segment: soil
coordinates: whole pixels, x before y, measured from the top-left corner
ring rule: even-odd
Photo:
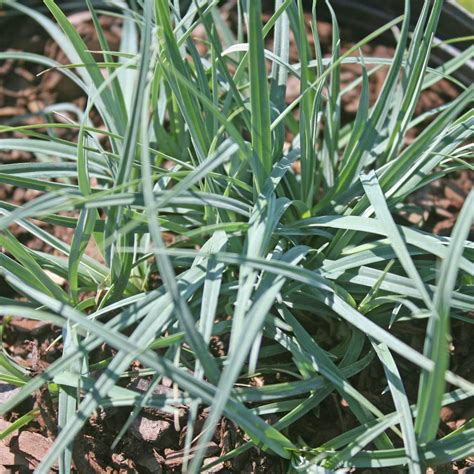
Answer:
[[[182,407],[175,418],[157,410],[145,410],[113,451],[110,447],[130,412],[126,409],[100,410],[88,421],[76,442],[74,456],[77,472],[115,473],[122,472],[181,472],[186,428],[187,411]],[[42,67],[24,61],[0,61],[0,123],[6,125],[43,123],[42,109],[46,106],[62,102],[72,102],[82,109],[86,100],[77,88],[55,70],[39,76]],[[0,441],[0,470],[13,468],[17,472],[28,472],[36,467],[50,446],[55,435],[55,411],[48,392],[41,391],[0,420],[0,432],[33,407],[39,408],[41,414],[24,428]],[[406,221],[439,234],[449,235],[465,198],[472,187],[473,175],[465,171],[435,182],[416,193],[413,199],[413,212],[403,216]],[[3,346],[10,356],[34,373],[40,373],[53,361],[61,356],[62,346],[56,341],[61,331],[47,324],[20,318],[3,318]],[[292,437],[297,434],[310,445],[317,445],[354,426],[355,422],[344,400],[332,395],[321,406],[317,417],[310,414],[291,428]],[[10,49],[40,53],[66,64],[66,59],[56,44],[33,22],[22,18],[6,25],[0,37],[0,50]],[[285,465],[279,460],[255,448],[228,462],[216,466],[206,472],[286,472]],[[470,344],[474,337],[474,328],[454,322],[452,368],[461,375],[472,380],[474,375],[474,362]],[[210,464],[220,456],[245,443],[247,438],[237,426],[223,418],[220,422],[208,447],[206,463]],[[354,386],[384,411],[393,409],[389,395],[379,395],[384,389],[380,370],[372,369],[353,379]],[[436,107],[454,98],[459,92],[448,81],[442,81],[422,94],[417,113]],[[474,415],[474,409],[467,404],[459,403],[443,409],[441,430],[445,434],[457,428]],[[71,19],[91,50],[100,50],[89,15],[77,12]],[[20,205],[34,198],[37,192],[0,184],[0,200]],[[101,18],[108,40],[113,48],[119,45],[121,22],[115,18]],[[49,252],[55,251],[17,226],[10,228],[21,242],[33,249]],[[358,104],[358,91],[354,90],[343,99],[343,120],[354,119]],[[0,163],[20,163],[34,160],[28,152],[0,152]],[[362,48],[366,56],[392,57],[393,48],[376,44]],[[397,335],[417,348],[422,327],[414,325],[407,334],[402,326]],[[36,222],[62,240],[70,242],[73,230],[55,227]],[[331,25],[319,22],[323,50],[328,52],[331,44]],[[358,76],[358,66],[343,66],[342,88]],[[377,96],[385,77],[381,71],[371,78],[371,101]],[[7,400],[18,389],[0,381],[0,401]],[[299,83],[293,79],[288,80],[288,101],[298,94]],[[198,435],[208,413],[205,409],[199,413],[194,436]],[[0,279],[0,296],[11,296],[15,293]],[[343,50],[351,46],[351,33],[343,30]],[[411,396],[416,394],[417,382],[414,374],[413,383],[406,387]],[[57,130],[59,137],[72,138],[69,131]],[[466,468],[465,463],[449,466],[452,470]],[[298,59],[294,47],[291,52],[293,62]],[[158,387],[167,391],[166,380]],[[233,20],[233,12],[228,10],[229,22]],[[133,384],[143,383],[143,379],[136,379]],[[264,378],[254,383],[266,383]],[[89,254],[97,255],[92,248]]]

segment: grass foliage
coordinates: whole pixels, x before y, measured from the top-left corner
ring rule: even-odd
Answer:
[[[87,110],[79,111],[64,103],[61,109],[75,113],[74,120],[60,121],[55,113],[45,113],[45,124],[1,128],[0,150],[27,150],[39,159],[29,164],[0,164],[0,183],[41,191],[40,196],[20,207],[0,202],[0,271],[23,300],[0,298],[0,314],[47,321],[62,328],[63,356],[35,377],[1,352],[0,379],[21,387],[21,391],[0,408],[5,414],[45,384],[58,402],[59,436],[37,471],[45,474],[59,458],[62,473],[70,472],[73,442],[87,420],[99,407],[130,406],[130,414],[120,438],[143,406],[172,410],[178,402],[189,405],[187,448],[193,440],[193,424],[199,405],[212,407],[193,457],[187,465],[188,472],[199,472],[205,447],[222,415],[228,417],[247,433],[250,441],[225,456],[226,460],[255,446],[288,460],[291,472],[332,472],[345,467],[376,468],[407,466],[409,473],[422,473],[426,466],[448,463],[473,454],[474,427],[472,420],[448,436],[438,437],[440,407],[474,395],[474,384],[449,370],[450,319],[456,318],[472,325],[474,244],[466,240],[473,220],[474,194],[469,195],[450,239],[399,224],[397,217],[415,191],[454,171],[467,168],[474,122],[472,85],[447,105],[416,117],[415,108],[421,92],[459,68],[473,54],[473,48],[435,70],[427,64],[443,1],[425,2],[413,34],[409,33],[410,1],[405,0],[405,13],[343,53],[334,14],[332,56],[322,59],[314,9],[312,27],[314,47],[310,44],[304,21],[302,1],[277,0],[270,20],[262,26],[261,0],[240,1],[238,37],[226,27],[215,1],[195,1],[182,13],[168,0],[146,0],[131,8],[117,1],[124,26],[120,52],[110,51],[91,1],[87,0],[101,44],[103,61],[97,61],[54,0],[44,0],[53,18],[9,0],[3,3],[35,19],[60,46],[72,65],[65,67],[40,55],[9,51],[0,53],[0,59],[15,58],[57,69],[76,83],[88,97]],[[292,434],[292,425],[313,412],[332,393],[345,400],[358,425],[317,447]],[[395,410],[385,413],[351,384],[351,377],[373,367],[383,369]],[[176,386],[175,396],[144,394],[120,386],[136,359],[155,385],[166,375]],[[362,57],[361,46],[395,28],[398,40],[394,58]],[[8,229],[14,222],[56,250],[61,257],[25,248]],[[424,327],[424,349],[419,352],[397,336],[397,328],[416,320]],[[351,124],[341,124],[341,97],[360,85],[359,113]],[[374,67],[388,70],[384,85],[374,104],[369,104],[369,79]],[[32,219],[75,230],[70,246],[34,223]],[[360,64],[360,79],[341,90],[341,65]],[[250,387],[249,380],[260,373],[270,377],[277,372],[288,374],[286,381]],[[191,32],[200,24],[206,30],[208,53],[201,58]],[[291,104],[284,101],[289,75],[299,78],[301,92]],[[418,398],[410,399],[405,387],[407,373],[419,375]],[[116,352],[112,359],[91,360],[95,349],[105,344]],[[225,342],[225,354],[217,357],[208,346],[215,335]],[[290,35],[294,38],[301,62],[289,63]],[[94,260],[85,251],[92,242],[101,251],[104,264]],[[321,343],[319,327],[327,327],[339,339]],[[421,123],[425,130],[405,147],[407,133]],[[77,139],[70,141],[57,137],[59,127],[75,131]],[[32,411],[16,421],[14,429],[22,428],[38,414]],[[95,128],[90,111],[97,111],[106,128]],[[273,51],[265,49],[265,37],[275,34]],[[279,420],[270,426],[265,418],[276,413]],[[174,235],[174,242],[165,241],[163,231]],[[288,132],[293,137],[290,148],[284,146]],[[67,281],[59,286],[53,274]]]

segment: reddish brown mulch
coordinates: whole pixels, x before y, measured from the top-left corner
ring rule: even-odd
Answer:
[[[183,407],[176,418],[157,410],[145,410],[113,451],[110,447],[129,413],[128,408],[99,410],[86,424],[75,444],[74,458],[78,472],[114,473],[123,472],[181,472],[187,413]],[[64,101],[72,101],[82,109],[86,101],[79,90],[59,73],[52,71],[37,77],[42,67],[19,61],[6,61],[0,64],[0,123],[9,125],[42,123],[41,110],[44,106]],[[25,428],[0,442],[0,468],[13,465],[18,472],[27,472],[36,467],[50,446],[55,433],[55,414],[48,392],[42,391],[16,408],[12,413],[0,420],[0,431],[33,407],[39,407],[42,414]],[[414,203],[420,210],[404,217],[414,225],[423,220],[423,227],[444,235],[449,234],[465,198],[472,186],[473,176],[466,171],[434,183],[415,194]],[[41,322],[18,318],[2,318],[4,347],[13,358],[33,373],[39,373],[61,355],[62,345],[54,342],[61,331]],[[318,418],[312,413],[291,428],[292,435],[299,434],[309,445],[317,445],[354,426],[355,422],[344,401],[332,395],[321,405]],[[65,63],[66,59],[56,44],[45,37],[43,31],[35,24],[23,18],[5,28],[0,47],[41,53]],[[286,467],[281,461],[255,448],[207,472],[286,472]],[[231,421],[222,419],[208,448],[206,463],[213,462],[218,457],[243,444],[248,439]],[[452,363],[454,370],[468,378],[472,378],[473,357],[468,348],[474,334],[454,322],[453,337],[459,347]],[[355,382],[357,388],[383,410],[393,409],[390,396],[373,395],[382,391],[380,372],[363,373]],[[445,80],[422,94],[417,113],[442,104],[456,96],[457,90]],[[472,408],[463,403],[443,410],[441,428],[446,434],[474,415]],[[34,198],[38,192],[0,185],[0,199],[20,205]],[[78,13],[72,19],[92,50],[100,49],[88,16]],[[54,251],[16,225],[12,230],[21,242],[34,249],[49,252]],[[114,47],[118,46],[120,35],[120,21],[116,19],[102,19],[109,43]],[[357,89],[343,98],[344,120],[353,119],[357,110],[359,93]],[[0,152],[0,163],[28,162],[34,159],[27,152]],[[366,56],[392,57],[393,49],[380,45],[369,45],[362,50]],[[331,40],[331,25],[319,23],[323,51],[329,51]],[[70,243],[73,231],[37,223],[59,238]],[[344,66],[342,74],[343,87],[359,76],[359,66]],[[371,100],[378,95],[384,79],[383,71],[371,78]],[[6,400],[16,392],[16,387],[0,382],[0,401]],[[288,98],[297,97],[300,86],[293,77],[288,81]],[[207,417],[207,410],[202,410],[195,425],[195,437]],[[0,279],[0,295],[11,296],[15,293]],[[419,340],[415,331],[405,336],[416,346]],[[70,132],[58,130],[58,136],[71,138]],[[416,393],[416,380],[407,390]],[[294,47],[291,52],[293,61],[298,60]],[[164,381],[158,388],[165,390],[169,388]],[[344,43],[343,50],[349,47],[351,43]],[[142,384],[144,379],[131,382]]]

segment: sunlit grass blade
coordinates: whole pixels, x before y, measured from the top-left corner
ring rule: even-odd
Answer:
[[[441,12],[443,1],[434,1],[430,15],[428,19],[428,3],[425,4],[415,29],[407,60],[407,65],[404,70],[405,75],[402,79],[399,93],[400,97],[397,101],[400,105],[398,116],[394,113],[392,117],[398,117],[391,129],[389,142],[385,152],[384,161],[391,161],[395,155],[397,151],[402,145],[406,129],[416,106],[424,79],[424,72],[427,66],[434,36]],[[424,24],[427,20],[426,29]]]
[[[60,432],[67,424],[68,420],[74,416],[80,396],[80,386],[74,387],[60,387],[60,390],[58,404],[58,431]],[[71,351],[71,348],[77,348],[77,333],[68,323],[64,330],[66,334],[64,339],[64,355]],[[59,461],[61,472],[67,473],[71,472],[73,444],[72,442],[61,454]],[[80,374],[82,368],[81,365],[81,360],[77,360],[70,369],[74,369],[76,373]]]
[[[262,33],[261,20],[262,9],[260,0],[256,0],[247,3],[249,22],[248,28],[249,40],[250,96],[252,116],[252,144],[254,151],[262,165],[264,176],[256,176],[257,185],[257,189],[262,186],[265,180],[270,174],[272,167],[272,151],[270,125],[270,107],[267,74],[264,53],[264,46]]]
[[[411,411],[407,396],[399,371],[391,353],[384,345],[374,344],[373,346],[380,360],[383,365],[388,384],[393,398],[396,409],[400,417],[400,422],[407,459],[407,463],[410,474],[422,474],[422,469],[420,463],[420,457],[418,453],[417,443]]]
[[[428,292],[424,283],[421,278],[401,236],[391,215],[384,196],[379,184],[375,172],[372,172],[361,177],[362,184],[375,212],[377,219],[385,230],[386,235],[390,241],[393,248],[405,270],[417,287],[424,300],[426,306],[430,311],[432,308],[432,300],[431,296]]]
[[[283,111],[285,104],[288,75],[287,69],[278,63],[272,63],[272,67],[270,81],[270,103],[273,113]],[[288,14],[284,11],[276,22],[274,33],[275,42],[274,45],[274,53],[285,63],[289,63],[289,52],[290,42],[289,33],[290,31]],[[279,159],[283,151],[284,139],[284,128],[282,124],[273,134],[273,151],[274,159]],[[277,0],[275,7],[276,11],[285,4],[283,0]]]
[[[441,407],[441,401],[445,388],[444,375],[449,365],[449,352],[448,347],[450,335],[450,329],[449,325],[452,295],[456,285],[459,268],[459,262],[464,250],[463,243],[471,228],[474,218],[474,192],[471,191],[463,207],[453,231],[451,243],[448,248],[448,257],[442,263],[439,271],[438,282],[433,301],[434,310],[428,322],[424,351],[425,356],[430,358],[435,363],[435,369],[431,374],[423,373],[421,377],[418,396],[419,414],[416,421],[416,426],[419,442],[429,442],[435,439],[439,423],[439,415]]]
[[[368,124],[365,128],[358,145],[347,159],[341,171],[336,189],[339,192],[345,187],[351,184],[362,168],[370,155],[374,146],[380,138],[380,134],[389,110],[390,104],[390,100],[393,98],[401,64],[403,59],[405,49],[408,36],[410,20],[410,0],[405,0],[404,15],[403,23],[393,61],[384,83],[383,88],[370,114]]]
[[[57,42],[69,65],[30,52],[0,52],[0,61],[41,73],[36,84],[42,87],[51,73],[68,81],[86,100],[46,104],[41,110],[12,117],[0,128],[0,154],[14,158],[0,165],[0,184],[6,191],[0,203],[0,286],[9,292],[0,298],[0,381],[18,387],[0,408],[14,424],[6,431],[27,430],[39,413],[26,407],[38,389],[50,394],[58,416],[58,435],[36,471],[46,474],[59,459],[61,473],[74,470],[73,444],[82,442],[85,426],[112,446],[94,454],[102,466],[115,461],[109,457],[130,445],[129,429],[143,410],[158,410],[177,416],[170,432],[185,451],[179,470],[191,473],[212,470],[227,460],[226,470],[257,459],[264,465],[294,472],[338,472],[368,469],[421,472],[429,466],[451,463],[472,454],[473,424],[439,430],[441,407],[458,402],[468,403],[474,394],[466,365],[459,362],[474,303],[474,243],[469,240],[474,195],[469,195],[459,216],[454,205],[449,208],[455,226],[450,238],[432,232],[436,213],[426,214],[421,194],[443,192],[446,179],[463,180],[472,169],[472,84],[462,84],[462,71],[472,58],[472,46],[436,68],[429,66],[444,2],[425,2],[419,13],[409,0],[402,2],[405,12],[351,45],[346,37],[346,20],[330,2],[294,0],[221,2],[217,0],[113,2],[99,10],[94,0],[86,0],[88,35],[52,0],[45,0],[52,17],[30,7],[6,0],[6,16],[25,14]],[[31,371],[16,351],[17,317],[48,324],[53,329],[30,335],[43,347],[43,336],[50,346],[42,371]],[[339,421],[326,432],[327,409],[346,401],[338,410]],[[205,446],[212,440],[222,447],[219,458],[210,458]],[[112,423],[88,422],[97,410],[105,410]],[[158,441],[147,447],[166,457],[165,445]],[[382,57],[377,46],[390,40],[391,31],[395,40]],[[320,7],[329,15],[331,25],[319,22]],[[173,388],[164,394],[154,391],[161,382]],[[227,443],[228,433],[238,432],[238,443]],[[150,382],[145,391],[136,388],[136,380]],[[465,196],[456,187],[456,207]],[[452,319],[454,344],[448,348]],[[186,420],[175,412],[185,406]],[[143,467],[126,448],[130,460]]]

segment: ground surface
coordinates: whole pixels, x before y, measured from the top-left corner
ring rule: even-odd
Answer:
[[[186,412],[184,408],[179,416],[170,418],[157,411],[145,411],[114,451],[109,448],[129,413],[126,408],[99,412],[89,422],[76,443],[75,458],[79,472],[180,472],[182,468],[182,450],[184,446]],[[85,102],[79,91],[55,71],[38,77],[41,67],[15,61],[0,62],[0,124],[42,123],[41,111],[46,105],[72,101],[82,108]],[[0,421],[0,431],[33,406],[37,406],[42,415],[20,432],[0,441],[0,467],[14,465],[26,471],[36,466],[50,446],[55,433],[56,415],[48,393],[42,391]],[[472,184],[473,176],[465,171],[445,180],[436,182],[416,194],[412,213],[402,216],[406,221],[443,235],[449,235],[457,215]],[[3,328],[3,345],[9,354],[34,373],[39,373],[61,354],[61,345],[53,343],[60,333],[57,329],[39,322],[18,318],[4,318],[1,323]],[[316,445],[352,427],[354,421],[337,398],[329,398],[321,407],[319,417],[309,422],[307,417],[292,428],[310,444]],[[6,26],[0,38],[0,48],[36,52],[66,62],[57,46],[33,23],[20,19]],[[470,349],[474,331],[471,326],[455,324],[453,328],[453,355],[451,363],[454,371],[468,379],[474,379],[474,355]],[[255,449],[227,463],[217,466],[208,472],[285,472],[281,462]],[[232,423],[223,418],[208,449],[207,463],[245,442],[245,435]],[[353,384],[383,409],[391,407],[386,398],[382,396],[381,373],[363,373]],[[456,89],[444,81],[422,95],[418,112],[433,108],[456,96]],[[461,404],[442,410],[442,429],[446,434],[474,415],[474,407]],[[0,200],[20,205],[36,197],[34,192],[0,185]],[[88,15],[75,14],[71,19],[92,50],[99,49]],[[11,228],[20,241],[37,250],[52,252],[42,242],[18,228]],[[33,156],[23,152],[0,152],[0,163],[16,163],[31,161]],[[355,91],[344,98],[344,120],[353,118],[357,109],[359,94]],[[120,36],[120,20],[104,20],[110,44],[117,46]],[[420,328],[405,325],[403,337],[415,347],[421,345]],[[367,55],[392,57],[393,49],[382,45],[369,45],[363,51]],[[324,50],[329,51],[331,26],[322,22],[319,26]],[[73,231],[44,225],[46,229],[65,241],[70,240]],[[0,403],[16,392],[14,387],[0,382]],[[376,74],[371,84],[371,94],[376,97],[384,79],[382,74]],[[348,84],[358,73],[357,69],[345,67],[342,80]],[[298,82],[290,80],[288,87],[288,99],[298,95]],[[14,295],[0,278],[0,296]],[[351,44],[350,32],[343,32],[345,49]],[[134,380],[137,389],[145,389],[146,380]],[[411,396],[417,392],[415,383],[406,387]],[[203,409],[197,423],[202,425],[207,415]],[[171,390],[165,379],[159,390]],[[216,340],[216,352],[222,341]],[[266,383],[263,378],[254,383]],[[457,467],[451,465],[446,472]],[[293,60],[298,60],[292,50]]]

